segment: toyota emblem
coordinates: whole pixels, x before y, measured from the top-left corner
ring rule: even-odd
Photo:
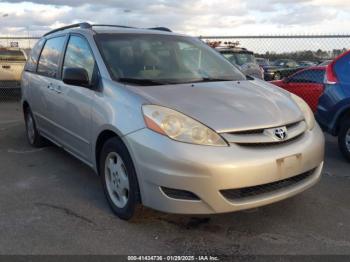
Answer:
[[[283,128],[277,128],[274,130],[274,134],[279,140],[283,140],[287,137],[287,133],[285,129]]]

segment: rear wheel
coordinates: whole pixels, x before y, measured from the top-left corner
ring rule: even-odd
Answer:
[[[35,120],[31,111],[30,108],[26,108],[24,112],[26,129],[26,136],[29,143],[31,145],[35,147],[42,147],[45,145],[45,141],[43,137],[39,134],[38,129],[37,131]]]
[[[350,161],[350,118],[348,118],[342,123],[340,127],[340,131],[338,137],[338,143],[341,151],[345,158],[349,161]]]
[[[140,206],[139,188],[135,170],[130,156],[124,144],[117,138],[115,137],[108,140],[103,147],[100,156],[100,160],[99,171],[105,195],[112,210],[119,218],[126,220],[133,218],[135,212]]]

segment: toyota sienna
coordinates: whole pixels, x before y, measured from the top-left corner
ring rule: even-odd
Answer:
[[[34,47],[28,60],[22,78],[22,102],[28,140],[31,145],[37,147],[44,145],[45,140],[51,141],[88,165],[100,176],[106,197],[113,211],[122,219],[131,219],[140,204],[165,212],[187,214],[208,214],[229,212],[258,207],[291,197],[314,185],[321,176],[324,154],[324,137],[309,107],[302,99],[264,81],[245,76],[234,66],[222,56],[198,39],[174,33],[165,28],[139,29],[120,26],[94,25],[82,23],[57,29],[44,35]]]

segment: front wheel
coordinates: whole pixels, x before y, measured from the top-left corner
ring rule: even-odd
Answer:
[[[348,119],[341,123],[340,130],[338,137],[338,143],[341,151],[345,158],[349,161],[350,161],[350,119]]]
[[[118,217],[125,220],[129,220],[133,217],[136,210],[139,209],[139,188],[135,170],[133,163],[125,145],[116,137],[108,140],[104,145],[100,155],[100,161],[99,170],[105,195],[112,210]]]

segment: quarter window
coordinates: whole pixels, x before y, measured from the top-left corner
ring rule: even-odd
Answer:
[[[47,40],[47,41],[41,54],[38,66],[37,72],[50,77],[56,78],[58,73],[60,55],[62,52],[64,44],[65,38],[65,36],[61,36],[63,37],[58,37]]]
[[[85,69],[88,73],[90,84],[91,84],[94,73],[95,67],[95,61],[90,49],[90,48],[86,40],[81,37],[77,36],[71,36],[68,44],[64,61],[63,70],[66,68],[81,68]]]
[[[39,56],[45,41],[45,39],[42,39],[38,41],[32,50],[29,57],[25,67],[25,70],[31,72],[35,72],[36,70]]]

